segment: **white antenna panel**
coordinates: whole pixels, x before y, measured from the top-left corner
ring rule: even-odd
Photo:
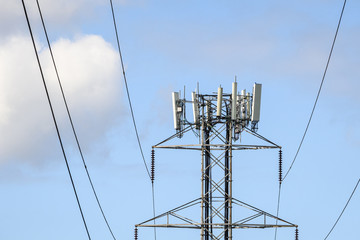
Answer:
[[[243,120],[247,119],[246,118],[246,91],[245,89],[241,91],[241,96],[240,100],[241,98],[240,107],[240,118]]]
[[[198,102],[196,96],[196,92],[192,92],[192,100],[193,110],[194,124],[199,124],[199,111]]]
[[[236,110],[237,104],[237,82],[233,82],[232,85],[232,97],[231,114],[231,118],[232,120],[236,120],[237,118],[237,108]]]
[[[179,93],[177,92],[172,92],[172,98],[173,112],[174,122],[174,126],[175,130],[180,130],[180,121],[178,113],[178,107],[179,97]]]
[[[217,103],[217,112],[216,116],[219,117],[221,117],[222,103],[223,88],[221,87],[218,88]]]
[[[247,93],[246,98],[246,100],[247,98],[246,103],[247,119],[250,119],[251,109],[251,102],[250,93]]]
[[[237,97],[237,106],[236,111],[237,109],[236,114],[236,120],[239,120],[240,119],[241,111],[241,99],[242,99],[241,95],[238,94]]]
[[[260,84],[255,83],[253,87],[253,95],[252,108],[252,112],[251,121],[254,122],[258,122],[260,119],[260,111],[261,95],[261,91],[262,85]]]

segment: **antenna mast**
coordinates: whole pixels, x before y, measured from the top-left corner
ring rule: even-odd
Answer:
[[[232,94],[223,93],[222,86],[218,88],[217,94],[201,94],[193,91],[191,102],[180,98],[177,92],[172,93],[175,134],[167,139],[152,147],[159,148],[193,150],[201,150],[201,192],[201,197],[174,209],[136,225],[136,232],[138,227],[190,228],[200,230],[201,240],[233,240],[233,230],[245,228],[268,228],[291,227],[297,228],[298,226],[234,198],[232,192],[232,173],[233,151],[240,150],[276,149],[281,147],[257,133],[258,125],[260,118],[261,84],[255,83],[251,95],[244,90],[239,94],[237,90],[237,82],[232,83]],[[197,144],[175,145],[166,145],[176,137],[180,138],[195,128],[200,130],[201,141]],[[245,145],[238,142],[240,135],[245,133],[250,134],[262,140],[264,144],[258,145]],[[182,216],[181,212],[196,205],[201,205],[201,217],[197,220],[192,220],[188,217]],[[190,123],[184,118],[186,103],[191,103],[193,110],[194,121]],[[238,208],[247,208],[250,213],[245,216],[238,216],[233,213]]]

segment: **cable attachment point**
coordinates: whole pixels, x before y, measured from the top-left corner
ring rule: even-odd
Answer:
[[[282,151],[280,148],[279,153],[279,184],[283,183],[282,182]]]
[[[151,154],[151,179],[152,183],[154,182],[155,178],[155,151],[156,150],[152,149]]]
[[[296,228],[295,233],[295,240],[298,240],[299,238],[299,233],[298,228]]]
[[[134,232],[134,239],[137,240],[138,240],[138,231],[137,227],[135,227]]]

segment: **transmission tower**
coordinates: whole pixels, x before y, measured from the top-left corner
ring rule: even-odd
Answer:
[[[175,134],[161,142],[153,146],[153,148],[196,150],[201,151],[201,197],[141,223],[135,226],[135,238],[137,239],[138,227],[175,228],[200,229],[201,240],[233,240],[233,230],[245,228],[272,228],[291,227],[296,228],[296,240],[298,226],[234,198],[232,190],[232,175],[233,151],[240,150],[281,149],[281,147],[257,133],[258,124],[260,117],[261,84],[254,83],[252,95],[243,90],[238,94],[237,87],[237,82],[233,82],[231,94],[224,94],[223,89],[219,86],[217,94],[202,94],[192,91],[192,100],[180,99],[180,93],[176,92],[172,93]],[[181,138],[188,132],[198,133],[199,143],[182,145],[166,145],[175,138]],[[193,220],[181,213],[187,209],[200,204],[201,210],[201,217],[197,220]],[[241,136],[244,132],[250,134],[261,140],[262,144],[245,145],[241,143]],[[186,117],[186,104],[191,104],[193,111],[193,122],[189,122]]]

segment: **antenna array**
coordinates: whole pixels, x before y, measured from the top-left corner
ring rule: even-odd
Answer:
[[[223,94],[223,89],[220,85],[218,89],[217,95],[204,95],[196,93],[196,91],[191,94],[192,97],[193,119],[192,123],[185,119],[186,105],[187,101],[185,98],[180,100],[180,92],[172,92],[172,101],[174,121],[174,128],[180,133],[185,127],[190,125],[195,126],[196,129],[200,129],[201,124],[200,111],[201,106],[207,101],[211,101],[216,97],[216,105],[212,104],[208,106],[210,111],[217,111],[214,115],[214,120],[218,120],[218,121],[231,119],[235,126],[234,139],[237,140],[241,131],[251,123],[251,130],[256,131],[258,127],[258,123],[260,119],[260,113],[261,93],[262,85],[257,83],[254,84],[253,88],[252,95],[244,89],[239,93],[237,90],[237,82],[233,82],[232,87],[232,94]],[[224,110],[223,105],[227,107]],[[206,99],[207,96],[211,98]]]

